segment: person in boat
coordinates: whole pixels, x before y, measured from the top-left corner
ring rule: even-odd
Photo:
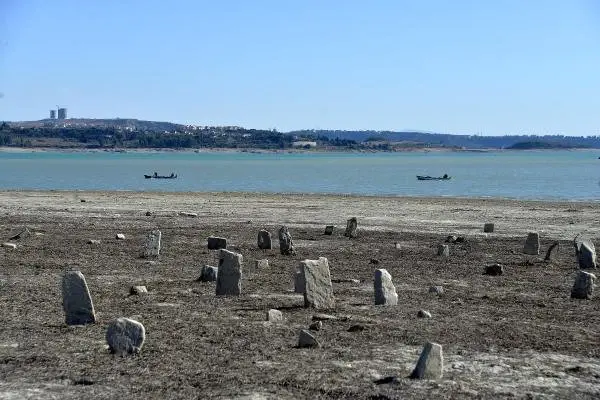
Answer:
[[[170,177],[172,177],[170,178],[174,177],[174,173],[171,173]]]
[[[448,177],[447,173],[446,175],[445,173],[443,176],[444,179],[447,179]]]

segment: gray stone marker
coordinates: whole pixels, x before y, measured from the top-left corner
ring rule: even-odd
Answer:
[[[202,268],[200,276],[198,280],[204,282],[213,282],[217,281],[218,272],[218,268],[213,266],[205,265]]]
[[[440,256],[445,257],[449,257],[449,245],[440,244],[439,246],[438,244],[437,255]]]
[[[355,238],[357,235],[357,218],[353,217],[347,220],[347,226],[345,231],[344,236],[351,238]]]
[[[327,225],[325,228],[324,235],[332,235],[334,231],[334,226],[332,225]]]
[[[484,233],[490,233],[494,232],[494,223],[485,223],[483,229]]]
[[[138,295],[147,294],[148,292],[146,286],[132,286],[130,289],[130,295]]]
[[[539,255],[540,248],[539,233],[537,232],[529,232],[527,237],[526,240],[523,251],[524,254],[533,255]]]
[[[305,307],[309,307],[317,309],[329,309],[334,308],[335,302],[332,285],[328,261],[326,257],[321,257],[317,260],[305,260],[300,262],[300,268],[304,281],[304,303]]]
[[[227,240],[226,238],[218,237],[214,237],[212,236],[207,238],[207,246],[208,250],[215,250],[226,249],[227,247]]]
[[[594,284],[597,277],[594,274],[579,270],[577,274],[574,285],[571,292],[571,298],[580,299],[591,299],[593,295]]]
[[[438,344],[430,342],[427,342],[424,347],[413,371],[409,378],[414,379],[441,379],[443,372],[443,361],[442,346]]]
[[[295,251],[293,245],[292,237],[287,227],[283,225],[279,230],[278,234],[280,247],[280,253],[283,255],[294,255]]]
[[[142,253],[142,257],[147,258],[153,257],[157,257],[160,255],[161,245],[161,230],[153,230],[147,235]]]
[[[255,269],[257,270],[266,269],[270,266],[269,265],[268,259],[262,259],[258,260],[255,260]]]
[[[298,343],[297,347],[302,348],[316,348],[321,347],[319,343],[313,335],[307,330],[301,330],[299,336]]]
[[[304,293],[305,286],[305,282],[303,273],[301,269],[299,269],[295,272],[294,281],[294,292],[296,293],[300,293],[300,294]]]
[[[130,319],[121,317],[111,322],[108,326],[106,333],[106,340],[110,350],[113,353],[121,356],[125,356],[131,354],[136,354],[140,352],[145,340],[145,328],[140,322]]]
[[[271,309],[267,311],[266,320],[270,322],[281,322],[283,319],[283,315],[281,311],[276,309]]]
[[[219,255],[219,263],[216,288],[216,295],[240,295],[241,291],[242,269],[243,256],[240,254],[223,249],[221,249]]]
[[[271,236],[270,232],[269,232],[265,230],[260,230],[258,233],[257,244],[259,249],[267,250],[272,249],[272,243]]]
[[[375,305],[388,305],[392,306],[398,304],[398,297],[394,284],[393,286],[392,277],[386,269],[377,269],[374,274],[374,287]]]
[[[95,313],[90,293],[84,275],[79,271],[68,271],[63,277],[62,286],[63,304],[63,308],[65,312],[65,320],[67,325],[81,325],[95,322]]]
[[[593,269],[597,267],[597,262],[596,258],[595,247],[591,239],[582,235],[583,234],[578,234],[574,240],[574,245],[575,247],[577,260],[580,268],[583,269]]]

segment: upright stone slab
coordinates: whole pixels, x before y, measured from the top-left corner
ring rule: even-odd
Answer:
[[[63,308],[65,312],[65,320],[67,325],[81,325],[95,322],[95,312],[89,290],[84,275],[79,271],[68,271],[63,277],[62,286],[63,304]]]
[[[207,238],[207,246],[208,250],[215,250],[226,249],[227,247],[227,238],[217,237],[212,236]]]
[[[306,330],[301,330],[299,335],[297,348],[319,348],[321,344],[317,341],[315,337],[310,331]]]
[[[145,341],[145,328],[140,322],[126,318],[117,318],[108,325],[106,336],[106,340],[110,350],[113,353],[122,356],[139,353]]]
[[[398,305],[398,297],[394,284],[393,286],[392,277],[386,269],[376,269],[374,276],[374,285],[375,305]]]
[[[438,245],[437,255],[440,256],[445,257],[449,257],[449,245],[439,244],[441,245]]]
[[[347,220],[347,226],[345,231],[344,236],[351,238],[355,238],[357,235],[357,218],[353,217]]]
[[[332,225],[327,225],[325,228],[324,235],[332,235],[334,230],[334,226]]]
[[[574,245],[575,247],[577,260],[580,268],[583,269],[593,269],[597,267],[597,262],[596,258],[595,247],[591,239],[579,233],[574,240]]]
[[[575,281],[574,285],[571,292],[571,298],[580,299],[591,299],[593,295],[594,284],[597,277],[594,274],[583,271],[578,271]]]
[[[223,249],[221,249],[219,255],[219,263],[216,288],[216,295],[240,295],[241,291],[242,267],[243,256],[240,254]]]
[[[271,236],[270,232],[269,232],[265,230],[259,230],[258,235],[257,244],[259,249],[267,250],[268,249],[272,249],[272,243]]]
[[[300,266],[304,282],[304,303],[305,307],[311,307],[317,309],[329,309],[334,308],[335,304],[330,272],[327,258],[321,257],[317,260],[305,260],[300,262]]]
[[[294,281],[294,292],[296,293],[300,293],[300,294],[304,293],[305,286],[305,282],[303,273],[301,268],[295,272]]]
[[[537,232],[529,232],[525,243],[523,252],[524,254],[533,255],[539,255],[540,246],[539,237],[539,233]]]
[[[287,227],[283,225],[279,230],[278,234],[280,247],[280,253],[283,255],[294,255],[295,251],[293,245],[292,237]]]
[[[266,314],[266,320],[270,322],[279,322],[283,321],[283,315],[281,311],[276,309],[269,309]]]
[[[143,251],[142,256],[146,258],[157,257],[159,256],[161,248],[161,230],[153,230],[148,234],[145,242]]]
[[[427,342],[424,347],[415,367],[410,377],[412,379],[441,379],[443,372],[443,361],[442,346],[438,344],[430,342]]]
[[[484,233],[490,233],[494,232],[494,223],[485,223],[484,226],[484,230],[483,228]]]

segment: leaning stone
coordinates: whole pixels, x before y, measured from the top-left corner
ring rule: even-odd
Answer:
[[[26,227],[23,229],[18,233],[10,237],[9,236],[9,240],[15,240],[24,239],[30,236],[31,233],[30,230]]]
[[[444,292],[444,290],[442,286],[433,286],[429,288],[429,293],[439,294],[443,294]]]
[[[259,249],[268,250],[272,249],[272,245],[271,234],[266,230],[260,230],[258,233],[257,244]]]
[[[300,263],[300,268],[304,281],[304,303],[305,307],[311,307],[317,309],[329,309],[334,308],[335,303],[329,267],[327,258],[321,257],[317,260],[305,260]]]
[[[145,336],[145,328],[140,322],[130,319],[121,317],[111,322],[108,326],[106,334],[106,338],[110,351],[115,354],[122,356],[139,353],[144,344]]]
[[[198,281],[205,282],[213,282],[217,280],[218,272],[218,268],[213,266],[205,265],[202,268],[200,277],[199,277]]]
[[[425,310],[419,310],[417,314],[417,317],[422,318],[432,318],[432,317],[431,313]]]
[[[130,295],[138,295],[147,294],[148,292],[146,286],[132,286],[129,291]]]
[[[440,256],[445,257],[449,257],[449,247],[450,246],[441,244],[439,245],[438,246],[437,255]]]
[[[271,309],[267,311],[266,320],[270,322],[279,322],[283,320],[283,315],[281,311],[276,309]]]
[[[94,245],[98,245],[102,242],[100,240],[94,239],[90,239],[89,241],[88,239],[88,244]]]
[[[355,238],[357,235],[357,218],[353,217],[347,220],[347,226],[345,231],[344,236],[351,238]]]
[[[121,233],[117,233],[119,234],[116,234],[116,239],[121,240],[125,240],[125,235]]]
[[[414,369],[410,377],[412,379],[441,379],[443,372],[443,361],[442,346],[436,343],[428,342],[425,345]]]
[[[524,246],[523,252],[524,254],[533,255],[539,255],[540,244],[539,237],[539,233],[537,232],[529,232]]]
[[[318,331],[319,331],[322,329],[323,325],[322,321],[318,320],[319,321],[312,322],[309,326],[309,330]]]
[[[240,254],[223,249],[221,249],[219,255],[219,263],[216,288],[216,295],[240,295],[241,291],[242,269],[243,256]]]
[[[269,266],[268,259],[261,259],[259,260],[255,260],[255,269],[258,270],[267,269]]]
[[[395,286],[393,285],[392,278],[388,271],[385,269],[376,269],[374,276],[374,285],[375,305],[398,305],[398,296],[396,292]]]
[[[207,238],[207,244],[208,250],[215,250],[226,249],[227,247],[227,240],[226,238],[218,237],[211,237],[213,236]]]
[[[329,225],[325,227],[324,235],[332,235],[334,230],[334,226],[333,225]]]
[[[295,255],[295,250],[293,244],[292,237],[287,227],[283,225],[279,230],[278,234],[280,247],[280,253],[283,255]]]
[[[593,269],[597,267],[597,263],[595,249],[594,245],[590,242],[584,242],[581,244],[577,253],[578,264],[581,269]]]
[[[147,258],[153,257],[157,257],[160,255],[161,245],[161,230],[152,230],[148,235],[145,242],[144,247],[142,254],[142,257]]]
[[[297,348],[319,348],[320,346],[319,342],[316,339],[308,330],[301,330],[299,336]]]
[[[8,248],[13,249],[13,250],[17,248],[17,245],[13,243],[5,242],[6,243],[2,243],[2,247],[4,247]]]
[[[503,266],[500,264],[492,264],[494,265],[489,265],[485,267],[485,274],[493,276],[502,275],[504,271]]]
[[[95,322],[95,313],[91,297],[84,275],[79,271],[68,271],[63,277],[62,285],[63,307],[65,314],[65,320],[67,325],[82,325]]]
[[[494,232],[494,223],[485,223],[484,226],[483,231],[486,233],[490,233]]]
[[[594,285],[596,278],[594,274],[579,270],[577,274],[574,285],[571,292],[571,298],[580,299],[591,299],[593,295]]]

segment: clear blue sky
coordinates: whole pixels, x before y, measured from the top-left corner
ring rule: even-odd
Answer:
[[[243,0],[0,0],[0,120],[30,120],[46,118],[49,110],[57,105],[68,107],[69,117],[150,119],[205,125],[238,125],[252,128],[301,129],[361,129],[394,130],[414,129],[437,132],[494,135],[523,133],[538,134],[600,135],[600,1],[592,0]]]

